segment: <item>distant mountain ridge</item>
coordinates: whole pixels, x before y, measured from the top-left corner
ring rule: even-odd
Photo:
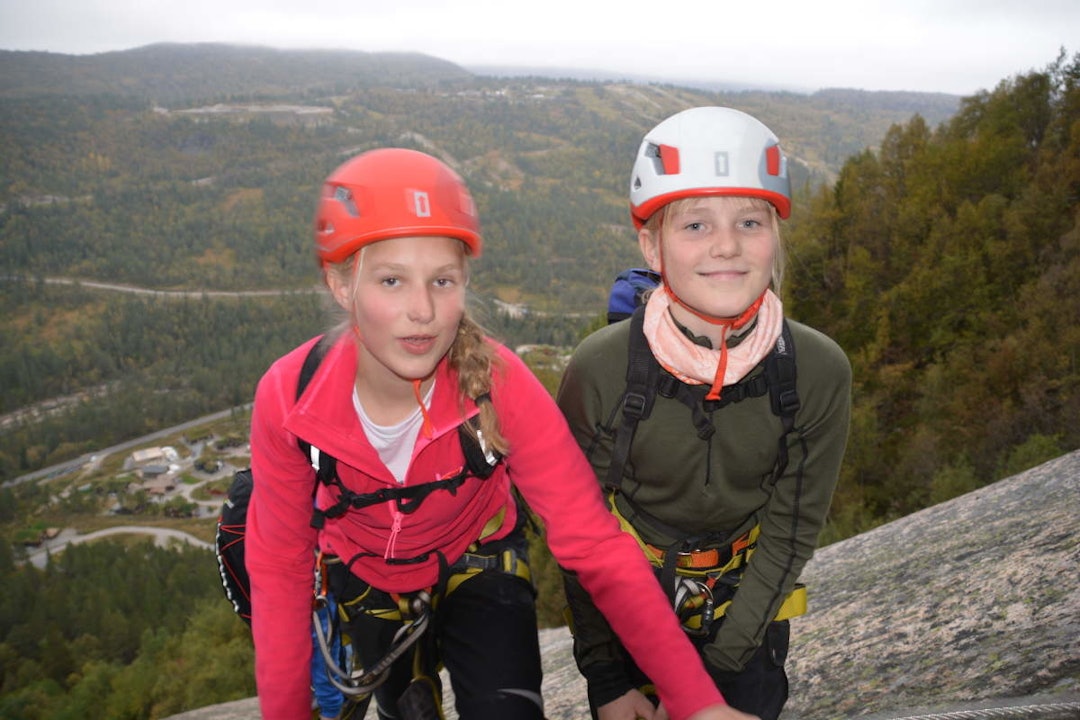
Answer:
[[[531,77],[588,82],[622,82],[668,85],[718,93],[776,93],[850,101],[856,98],[922,115],[934,123],[954,112],[960,98],[949,94],[828,88],[813,89],[766,85],[749,80],[672,78],[582,68],[494,65],[463,66],[423,53],[383,52],[325,49],[280,49],[264,46],[211,43],[158,43],[127,50],[87,55],[74,55],[37,51],[0,51],[0,97],[50,94],[154,96],[166,100],[202,94],[212,90],[211,95],[275,93],[299,91],[311,92],[353,84],[379,86],[420,87],[478,76],[509,78]]]
[[[418,53],[374,53],[346,50],[280,50],[268,47],[207,43],[186,44],[160,43],[129,50],[82,56],[26,51],[0,51],[0,97],[44,95],[76,95],[116,94],[170,101],[180,98],[292,93],[299,91],[325,91],[355,85],[384,85],[423,86],[443,81],[469,78],[472,74],[451,62]]]
[[[960,97],[947,94],[831,88],[810,92],[764,87],[749,81],[710,81],[667,79],[584,69],[484,66],[471,69],[426,54],[324,49],[303,50],[216,43],[161,43],[87,56],[30,51],[0,51],[0,98],[27,102],[37,99],[76,98],[83,101],[117,98],[177,109],[228,102],[277,102],[347,105],[371,90],[429,93],[432,106],[451,94],[500,95],[510,83],[525,88],[522,95],[566,96],[590,87],[598,94],[609,88],[617,92],[603,95],[596,113],[606,117],[614,133],[623,124],[651,126],[670,113],[694,105],[719,104],[739,108],[764,120],[781,138],[792,161],[793,184],[832,180],[846,158],[878,143],[890,126],[921,115],[932,128],[949,119],[960,107]],[[510,133],[519,130],[519,121],[508,119]],[[494,121],[490,118],[476,118],[483,126]]]
[[[916,104],[922,107],[939,103],[942,107],[954,110],[960,96],[947,93],[885,90],[871,90],[835,87],[813,88],[779,84],[765,84],[748,80],[721,79],[705,80],[700,78],[668,77],[630,72],[622,72],[584,68],[548,66],[466,65],[465,69],[477,75],[497,77],[541,77],[581,81],[618,82],[669,85],[721,93],[763,92],[840,98],[860,96],[867,96],[900,104]]]
[[[774,85],[727,79],[709,81],[676,77],[667,77],[631,72],[624,72],[576,67],[549,66],[488,65],[465,65],[466,69],[478,75],[500,77],[542,77],[583,81],[604,81],[667,84],[720,92],[732,92],[751,91],[812,93],[813,89],[783,85]]]

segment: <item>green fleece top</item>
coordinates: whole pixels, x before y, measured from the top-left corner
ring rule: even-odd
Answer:
[[[789,461],[782,477],[772,483],[782,428],[780,418],[772,412],[768,393],[729,404],[711,414],[715,432],[707,442],[696,434],[688,407],[675,398],[657,397],[650,417],[639,423],[623,473],[622,490],[633,495],[634,504],[664,523],[691,533],[736,531],[756,519],[762,532],[736,595],[713,642],[702,649],[705,662],[718,670],[740,670],[763,640],[765,630],[813,552],[828,511],[846,444],[850,416],[851,370],[847,357],[836,343],[813,328],[788,320],[794,341],[800,406],[788,444]],[[557,400],[576,438],[587,455],[601,484],[605,482],[617,428],[622,420],[620,401],[625,390],[630,320],[606,326],[581,341],[564,373]],[[566,588],[574,609],[575,657],[584,675],[609,675],[602,682],[611,685],[610,670],[621,656],[617,640],[570,576]],[[662,545],[666,540],[638,527],[646,541]],[[764,362],[749,374],[764,373]]]

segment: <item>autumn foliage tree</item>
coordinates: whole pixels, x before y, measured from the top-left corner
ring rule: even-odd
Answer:
[[[877,151],[865,151],[846,162],[837,182],[812,194],[790,237],[792,268],[786,299],[788,312],[834,335],[853,360],[856,385],[852,439],[833,516],[836,533],[847,534],[980,486],[1018,469],[1018,457],[1034,464],[1080,445],[1080,235],[1077,225],[1080,198],[1080,56],[1068,61],[1064,54],[1045,70],[1004,80],[996,88],[965,99],[957,116],[933,130],[919,117],[891,128]]]

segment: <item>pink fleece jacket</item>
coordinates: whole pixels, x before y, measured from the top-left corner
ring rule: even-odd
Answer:
[[[551,552],[561,566],[575,572],[643,671],[653,680],[672,719],[679,720],[723,700],[679,625],[639,548],[607,509],[591,469],[549,393],[515,354],[497,344],[500,361],[490,394],[511,450],[493,476],[484,481],[470,479],[455,493],[433,492],[413,514],[401,515],[391,502],[351,512],[316,531],[309,526],[315,473],[296,441],[301,437],[336,458],[339,477],[347,487],[362,494],[397,484],[366,438],[351,401],[358,357],[354,340],[346,334],[331,347],[298,403],[294,398],[301,366],[315,338],[277,360],[260,381],[256,392],[251,431],[252,467],[255,481],[248,520],[246,562],[251,581],[257,685],[263,717],[272,720],[307,720],[310,716],[311,597],[315,546],[348,559],[362,553],[352,570],[369,583],[388,592],[406,592],[435,585],[438,575],[437,549],[452,564],[498,511],[506,509],[503,527],[493,538],[507,534],[517,515],[510,491],[510,478],[543,522]],[[456,429],[463,421],[456,378],[444,360],[437,369],[430,414],[431,434],[420,433],[406,477],[408,486],[452,476],[465,464]],[[320,486],[316,500],[321,508],[333,504],[333,491]],[[385,563],[386,558],[411,559],[427,554],[427,560],[406,565]],[[464,402],[465,417],[477,412],[471,401]]]

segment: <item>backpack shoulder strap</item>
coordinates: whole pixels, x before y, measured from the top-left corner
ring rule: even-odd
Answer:
[[[787,319],[783,321],[782,330],[773,349],[765,360],[765,374],[725,389],[725,399],[716,407],[710,407],[710,401],[699,402],[686,385],[673,378],[666,382],[644,336],[643,327],[643,309],[639,308],[631,317],[627,370],[626,374],[627,384],[622,401],[622,421],[617,429],[615,442],[605,484],[608,488],[619,489],[637,424],[651,414],[658,388],[662,383],[661,394],[678,399],[692,410],[699,437],[706,440],[712,435],[712,426],[701,409],[702,404],[709,410],[750,397],[761,395],[768,391],[773,412],[781,419],[782,431],[778,441],[778,461],[774,471],[774,480],[784,472],[788,463],[787,436],[794,430],[795,416],[800,406],[796,385],[795,346]]]
[[[468,472],[472,475],[481,479],[487,479],[493,472],[503,457],[499,452],[488,446],[479,427],[479,416],[474,416],[467,421],[472,431],[464,424],[459,426],[458,433]],[[491,403],[490,393],[483,393],[475,399],[475,404]]]
[[[606,480],[606,487],[617,489],[621,486],[623,473],[638,422],[648,417],[654,404],[660,368],[649,347],[643,331],[644,306],[639,306],[630,317],[629,344],[626,377],[626,388],[622,397],[622,420],[617,430],[614,446]]]
[[[336,459],[302,438],[298,438],[299,447],[316,471],[316,483],[312,490],[313,498],[319,482],[330,484],[336,480]],[[299,401],[325,356],[327,351],[332,343],[328,335],[323,335],[310,349],[302,365],[298,380],[295,399]],[[316,518],[313,516],[311,525],[315,526]]]
[[[311,347],[303,363],[299,377],[296,394],[297,402],[310,382],[324,357],[331,343],[328,336],[324,335]]]
[[[796,367],[795,346],[787,319],[785,317],[782,327],[782,331],[772,351],[766,359],[765,370],[773,413],[781,419],[783,430],[778,442],[778,459],[773,475],[774,483],[784,471],[788,462],[787,437],[795,428],[795,416],[800,407],[796,384],[797,376]]]
[[[303,363],[298,380],[295,400],[299,401],[322,361],[331,343],[327,335],[323,335],[310,349]],[[321,451],[303,439],[298,439],[299,446],[316,470],[318,480],[327,483],[331,482],[336,475],[336,460],[331,456]]]

